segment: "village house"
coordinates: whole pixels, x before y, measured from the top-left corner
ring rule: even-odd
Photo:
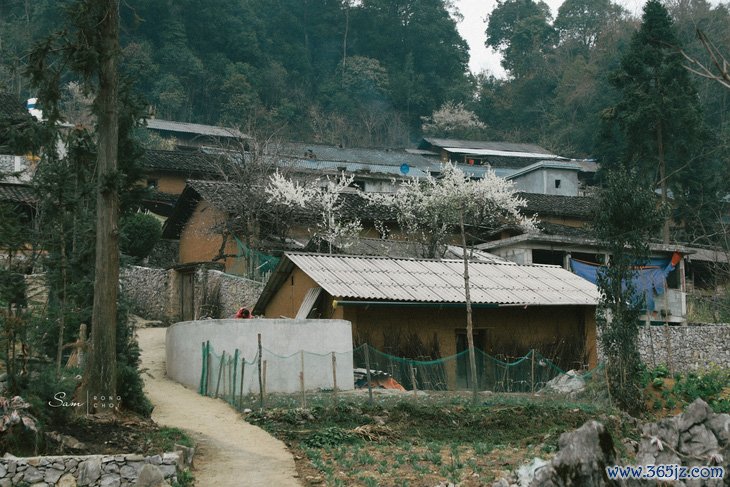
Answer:
[[[453,355],[466,350],[466,318],[464,294],[463,262],[458,260],[399,259],[386,257],[330,255],[287,252],[268,281],[254,309],[254,314],[269,318],[325,318],[349,320],[352,324],[354,344],[367,343],[376,348],[395,355],[403,354],[392,346],[403,341],[423,343],[433,359]],[[597,289],[593,284],[557,266],[521,265],[509,262],[471,262],[470,267],[470,288],[474,311],[475,346],[491,355],[506,358],[519,357],[534,349],[568,368],[593,367],[597,363],[595,309],[599,298]],[[451,382],[463,381],[465,370],[461,365],[454,365],[449,373]]]
[[[250,137],[231,127],[222,127],[186,122],[179,122],[154,118],[146,119],[147,130],[168,141],[177,147],[182,149],[208,147],[216,148],[245,146],[246,142]]]

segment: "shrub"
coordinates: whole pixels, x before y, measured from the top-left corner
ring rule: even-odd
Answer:
[[[120,246],[121,252],[137,259],[142,260],[148,256],[160,238],[162,233],[160,223],[153,215],[138,213],[122,219],[120,230]]]

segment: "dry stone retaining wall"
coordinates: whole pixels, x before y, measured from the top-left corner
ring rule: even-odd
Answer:
[[[54,456],[25,458],[7,457],[0,459],[0,487],[6,487],[20,485],[31,485],[35,487],[113,487],[136,486],[145,483],[140,477],[162,476],[171,483],[177,481],[177,474],[183,467],[184,463],[177,452],[151,456],[132,454],[110,456],[104,455],[70,456]]]
[[[121,277],[123,285],[123,290],[131,305],[132,312],[149,320],[169,321],[170,308],[168,304],[169,300],[170,277],[171,271],[160,269],[133,266],[122,269]]]
[[[662,326],[641,326],[639,337],[639,348],[642,359],[647,366],[654,367],[662,363],[668,366],[675,372],[685,372],[700,369],[714,365],[730,369],[730,324],[713,324],[709,325]]]

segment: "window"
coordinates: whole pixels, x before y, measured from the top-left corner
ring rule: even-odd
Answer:
[[[555,188],[560,188],[561,186],[561,180],[559,179],[555,179],[554,184],[555,182]]]

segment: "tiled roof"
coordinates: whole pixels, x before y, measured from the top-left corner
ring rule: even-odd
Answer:
[[[596,199],[591,197],[577,196],[550,195],[534,193],[518,193],[518,195],[526,200],[526,206],[522,211],[526,214],[531,215],[537,213],[538,219],[542,216],[549,216],[583,218],[586,219],[591,217],[597,208],[597,203]]]
[[[295,253],[287,253],[263,291],[256,308],[260,313],[294,266],[298,267],[329,294],[338,299],[353,300],[440,303],[464,303],[463,261],[459,260],[397,259],[385,257],[373,257]],[[507,263],[472,262],[469,267],[471,296],[473,304],[518,305],[583,305],[596,306],[600,295],[595,285],[558,266],[536,265],[522,265]]]
[[[140,163],[144,170],[151,171],[173,172],[194,175],[220,175],[228,160],[224,156],[206,153],[199,151],[171,150],[153,150],[147,149],[142,157]]]
[[[438,166],[438,162],[431,158],[423,157],[422,155],[409,153],[402,149],[378,149],[344,148],[316,144],[296,143],[278,145],[277,150],[280,156],[298,159],[308,159],[320,161],[390,166],[399,167],[404,164],[417,168],[426,169],[433,167],[434,165]]]
[[[28,119],[30,116],[24,105],[15,95],[5,92],[0,91],[0,120],[5,120],[18,121]]]
[[[0,202],[12,202],[24,204],[32,207],[37,201],[32,189],[30,186],[15,184],[8,184],[0,183]]]
[[[164,131],[184,133],[202,136],[233,138],[245,138],[246,136],[235,128],[223,127],[192,123],[172,121],[159,119],[147,119],[147,127],[150,129]]]

